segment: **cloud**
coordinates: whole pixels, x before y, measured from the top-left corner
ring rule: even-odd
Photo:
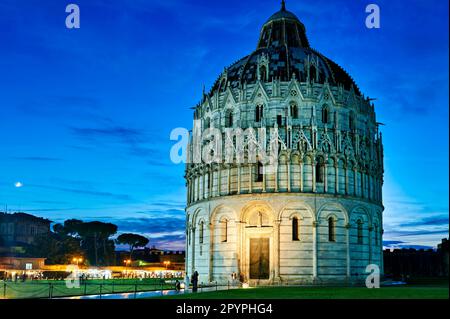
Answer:
[[[84,138],[95,140],[100,139],[109,139],[127,143],[130,142],[137,142],[141,138],[141,134],[138,130],[119,126],[104,128],[77,128],[73,127],[72,130],[75,134]]]
[[[59,96],[41,96],[19,102],[18,107],[22,112],[28,115],[37,116],[47,118],[49,117],[66,118],[70,119],[75,118],[101,120],[108,121],[100,114],[101,104],[97,98],[86,96],[67,96],[61,95]]]
[[[385,249],[410,249],[410,248],[419,250],[420,249],[430,249],[437,248],[431,246],[423,245],[409,244],[403,241],[383,241],[383,245]]]
[[[169,209],[167,210],[159,210],[139,211],[135,214],[144,214],[144,217],[134,217],[130,218],[118,217],[107,218],[108,221],[118,226],[118,235],[122,233],[137,233],[150,239],[149,246],[155,246],[159,248],[170,249],[184,249],[185,235],[185,215],[184,210],[178,209]]]
[[[111,123],[109,126],[91,128],[69,127],[72,133],[82,139],[98,147],[99,144],[113,146],[117,146],[126,148],[128,153],[134,156],[144,158],[150,158],[155,161],[163,156],[161,150],[154,147],[154,141],[159,139],[159,135],[155,132],[149,137],[144,130],[140,130]],[[147,144],[152,143],[152,148]],[[83,147],[87,147],[84,144]]]
[[[108,192],[90,190],[82,189],[69,188],[63,187],[43,185],[29,184],[26,186],[30,187],[34,187],[38,188],[54,190],[59,191],[71,193],[99,197],[105,197],[123,201],[130,201],[133,199],[130,195],[126,194],[119,194]]]
[[[386,246],[396,245],[404,243],[403,241],[397,241],[393,240],[395,241],[383,241],[383,245]]]
[[[49,162],[64,161],[63,159],[59,158],[46,157],[32,156],[27,156],[23,157],[12,157],[12,159],[17,160],[27,161],[44,162]]]
[[[448,229],[449,219],[448,215],[443,215],[445,216],[435,216],[425,217],[421,219],[407,222],[402,224],[401,226],[405,227],[424,226],[447,226]]]
[[[391,231],[388,235],[395,236],[416,236],[431,235],[435,235],[440,234],[443,236],[448,236],[448,230],[398,230],[396,231]]]

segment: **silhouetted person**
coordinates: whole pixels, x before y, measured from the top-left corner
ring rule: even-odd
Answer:
[[[181,288],[181,285],[179,281],[177,279],[176,281],[175,288],[177,292],[179,292]]]
[[[191,280],[192,286],[193,284],[192,292],[197,292],[198,288],[198,277],[199,275],[197,271],[195,271],[192,276]]]

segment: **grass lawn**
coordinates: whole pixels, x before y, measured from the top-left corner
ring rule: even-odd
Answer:
[[[176,279],[164,279],[161,285],[161,279],[122,279],[100,280],[88,280],[81,284],[79,288],[74,287],[72,288],[67,287],[65,280],[41,280],[21,282],[0,282],[0,298],[12,299],[25,298],[48,298],[50,294],[54,297],[74,296],[85,295],[115,293],[123,292],[146,291],[165,289],[174,289],[174,283],[166,283],[165,280],[170,281]]]
[[[378,289],[370,289],[363,287],[334,287],[330,288],[324,287],[282,287],[260,288],[237,289],[213,292],[209,292],[171,296],[164,298],[171,299],[449,299],[449,287],[442,285],[439,286],[408,286],[382,287]]]

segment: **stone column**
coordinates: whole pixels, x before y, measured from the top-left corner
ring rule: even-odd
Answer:
[[[317,254],[318,256],[317,248],[318,224],[317,222],[313,222],[312,228],[313,232],[313,261],[312,259],[313,265],[313,280],[316,280],[318,276],[318,260]]]
[[[191,247],[192,251],[191,256],[191,277],[193,273],[194,273],[195,269],[195,233],[195,227],[192,227],[191,230]]]
[[[287,191],[290,192],[291,190],[291,165],[290,160],[287,164],[287,168],[286,166],[287,172]]]
[[[328,189],[328,163],[324,164],[324,193],[327,193]]]
[[[351,275],[351,267],[350,248],[350,230],[351,226],[352,225],[348,224],[346,226],[346,273],[347,279],[350,279]]]
[[[189,243],[190,230],[189,223],[187,223],[186,226],[186,231],[185,250],[185,284],[188,284],[187,279],[187,277],[189,273],[189,264],[190,260]]]
[[[196,199],[199,200],[200,198],[200,176],[196,176],[197,191],[196,195]]]
[[[348,195],[349,193],[349,184],[348,173],[348,169],[349,168],[345,167],[345,194]]]
[[[316,191],[316,171],[315,167],[316,165],[315,161],[312,161],[312,188],[312,192],[315,193]]]
[[[335,166],[335,193],[338,194],[339,192],[339,166],[337,163]]]
[[[273,235],[274,241],[274,268],[275,272],[274,276],[275,276],[274,280],[279,282],[280,280],[280,224],[281,220],[276,220],[275,222],[274,237]]]
[[[368,256],[368,263],[371,264],[372,262],[372,232],[373,228],[371,225],[368,229],[368,245],[369,249]]]
[[[214,169],[210,169],[210,172],[208,176],[209,182],[208,180],[209,185],[208,194],[209,198],[213,197],[214,175]]]
[[[361,171],[361,197],[363,198],[365,197],[365,193],[364,195],[365,192],[364,187],[365,186],[364,177],[365,173],[364,175],[363,171]]]
[[[209,236],[210,240],[209,255],[209,278],[208,278],[210,283],[213,282],[214,278],[214,271],[213,267],[214,257],[214,228],[212,220],[209,224]]]
[[[263,175],[262,188],[262,192],[266,192],[266,166],[264,165],[262,166],[263,170]]]
[[[219,197],[221,194],[221,173],[222,169],[221,164],[219,164],[218,171],[218,178],[217,178],[218,180],[217,191]]]
[[[245,260],[246,260],[244,253],[245,238],[244,233],[244,224],[238,219],[236,222],[237,239],[236,246],[237,244],[236,249],[238,253],[239,274],[242,274],[245,281],[247,278],[247,272]]]
[[[375,200],[379,200],[378,184],[378,179],[375,174],[374,179],[374,198]]]
[[[252,164],[248,164],[249,174],[249,193],[252,193],[253,189],[253,166]]]
[[[357,170],[355,167],[353,171],[354,177],[354,189],[353,191],[355,197],[357,194],[358,181],[357,176]]]
[[[187,181],[187,204],[190,204],[190,189],[191,185],[189,184],[191,184],[189,178]]]
[[[228,167],[227,180],[227,194],[230,194],[231,192],[231,166],[229,163]]]
[[[303,180],[304,176],[303,171],[303,162],[301,162],[300,165],[300,191],[303,192],[304,186],[303,188],[304,183]]]
[[[274,165],[276,165],[276,168],[274,174],[274,191],[277,192],[278,192],[278,185],[279,187],[278,182],[278,163]]]
[[[237,186],[238,188],[237,193],[240,194],[241,192],[241,165],[239,164],[237,164],[238,175],[237,179],[238,177]]]
[[[204,171],[203,172],[203,173],[201,177],[202,181],[202,188],[201,199],[202,199],[206,198],[206,194],[205,183],[206,175]]]

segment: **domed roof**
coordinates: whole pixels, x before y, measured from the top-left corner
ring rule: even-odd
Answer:
[[[276,20],[283,19],[288,19],[295,20],[299,22],[300,22],[296,15],[291,12],[286,10],[285,5],[285,1],[283,0],[281,10],[277,12],[270,17],[266,23]]]
[[[211,94],[218,90],[223,90],[228,86],[235,88],[241,87],[245,83],[250,84],[260,80],[270,81],[275,78],[284,81],[290,81],[293,77],[302,82],[313,81],[317,83],[329,83],[333,85],[341,85],[347,90],[354,89],[357,95],[362,95],[353,79],[337,64],[310,47],[305,28],[296,15],[286,10],[283,0],[281,10],[271,16],[262,27],[257,48],[253,53],[239,60],[226,69],[224,74],[218,79],[211,90]],[[261,73],[258,69],[262,65],[268,68],[267,75],[261,78]]]

